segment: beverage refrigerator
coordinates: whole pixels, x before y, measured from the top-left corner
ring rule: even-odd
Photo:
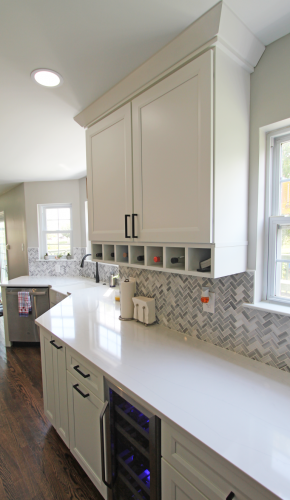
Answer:
[[[102,469],[102,479],[108,488],[108,500],[161,500],[161,423],[160,419],[131,398],[122,389],[105,380],[105,403],[100,416]]]

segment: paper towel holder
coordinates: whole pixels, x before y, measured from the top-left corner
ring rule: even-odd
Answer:
[[[119,320],[122,321],[133,321],[134,317],[130,318],[123,318],[120,313]],[[135,292],[136,290],[136,279],[134,278],[127,278],[123,280],[125,281],[123,282],[127,282],[127,283],[131,281],[135,282]],[[120,288],[121,290],[121,285]],[[121,299],[122,301],[122,298]]]
[[[121,321],[132,321],[135,319],[133,318],[123,318],[122,319],[121,314],[118,319]]]
[[[155,305],[155,299],[146,297],[138,296],[140,297],[134,297],[132,300],[134,304],[134,318],[136,321],[148,326],[156,324]]]

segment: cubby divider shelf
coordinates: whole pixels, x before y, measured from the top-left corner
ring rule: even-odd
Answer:
[[[104,259],[103,250],[103,245],[100,243],[92,243],[92,259],[94,260],[101,261]]]
[[[125,264],[129,262],[129,252],[128,245],[118,245],[117,243],[116,248],[116,261],[121,264]]]
[[[201,268],[200,267],[200,263],[209,259],[211,259],[211,248],[188,248],[188,270],[191,271],[196,271]],[[209,272],[200,272],[201,278],[203,274],[204,275],[209,274]]]
[[[147,246],[146,248],[147,258],[146,262],[149,267],[163,268],[164,256],[164,250],[162,246]]]
[[[145,265],[145,255],[144,246],[136,245],[130,245],[130,263],[133,264],[143,266]]]
[[[103,245],[104,249],[104,253],[103,255],[104,261],[110,261],[115,262],[115,248],[114,244],[105,244]]]
[[[123,265],[173,273],[191,275],[202,278],[212,278],[216,277],[214,272],[215,250],[215,245],[211,244],[161,244],[147,243],[143,245],[132,243],[117,243],[105,242],[103,243],[92,243],[92,260],[108,264]],[[200,263],[211,258],[211,266],[209,271],[199,273]],[[96,253],[102,254],[102,258],[96,258]],[[154,261],[154,257],[161,259]],[[143,257],[144,260],[137,259]]]
[[[183,270],[183,272],[186,268],[186,264],[185,247],[168,247],[167,245],[166,250],[166,268],[168,269],[179,270]]]

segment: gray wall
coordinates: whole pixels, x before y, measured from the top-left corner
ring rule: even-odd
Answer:
[[[82,244],[80,210],[80,197],[79,180],[67,180],[65,181],[56,181],[34,182],[24,183],[25,201],[27,228],[27,241],[28,247],[39,247],[38,234],[37,205],[39,204],[56,203],[72,203],[73,231],[73,247],[82,247]]]
[[[267,126],[290,118],[290,34],[265,47],[265,51],[254,72],[251,76],[251,120],[250,143],[250,172],[249,195],[249,235],[248,268],[256,270],[263,265],[264,244],[263,240],[264,222],[264,186],[265,164],[265,146],[264,142]],[[284,122],[279,125],[288,125]]]
[[[28,274],[27,240],[26,235],[25,207],[24,190],[24,185],[21,184],[10,191],[1,196],[0,197],[0,211],[5,213],[7,244],[11,245],[8,251],[8,263],[9,279],[11,279]],[[22,245],[24,246],[22,251]]]
[[[85,201],[87,201],[86,184],[86,177],[82,177],[84,178],[79,179],[79,186],[80,206],[80,211],[81,231],[81,245],[82,247],[86,247],[86,242],[85,221]]]

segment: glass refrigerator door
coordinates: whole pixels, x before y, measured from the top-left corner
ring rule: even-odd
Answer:
[[[110,405],[110,425],[111,473],[111,490],[109,494],[109,500],[160,500],[160,466],[161,462],[160,439],[160,419],[136,403],[119,389],[110,385],[107,395]]]

